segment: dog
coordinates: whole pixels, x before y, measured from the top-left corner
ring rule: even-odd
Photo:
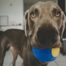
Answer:
[[[59,47],[60,49],[62,42],[61,41],[63,34],[65,23],[64,16],[65,18],[65,16],[62,10],[56,3],[52,2],[48,2],[50,1],[46,2],[39,2],[31,6],[28,10],[25,16],[26,22],[25,33],[28,38],[27,41],[27,46],[25,46],[23,50],[24,50],[23,53],[24,57],[23,55],[24,66],[47,66],[47,63],[49,62],[41,63],[34,57],[34,56],[31,50],[31,49],[35,47],[36,48],[43,48],[41,49],[50,48],[54,48]]]
[[[47,2],[39,2],[31,6],[28,10],[27,12],[26,10],[25,17],[26,24],[25,25],[25,29],[24,31],[18,30],[13,30],[15,29],[5,31],[4,34],[4,36],[1,42],[2,45],[6,47],[4,48],[8,48],[6,49],[10,48],[12,51],[14,60],[13,61],[13,66],[15,66],[15,61],[17,57],[18,53],[23,59],[23,65],[26,66],[47,66],[48,62],[41,62],[35,57],[33,52],[32,49],[35,48],[43,49],[52,48],[61,48],[62,43],[61,41],[63,34],[65,23],[64,18],[65,16],[62,10],[56,3],[49,1]]]
[[[22,57],[22,50],[23,52],[22,48],[23,50],[22,46],[26,43],[26,38],[24,30],[14,29],[9,29],[5,31],[1,34],[3,35],[0,34],[2,36],[0,42],[1,40],[0,44],[1,46],[0,45],[1,49],[0,47],[1,50],[0,51],[1,55],[0,53],[1,57],[0,55],[1,59],[0,58],[1,61],[0,66],[3,66],[4,59],[7,51],[10,50],[11,50],[13,57],[13,59],[12,66],[15,66],[15,64],[18,54]],[[1,51],[2,51],[2,52],[1,53]]]
[[[3,37],[3,33],[5,32],[1,31],[0,32],[0,66],[4,65],[3,64],[4,59],[3,61],[4,58],[3,57],[3,51],[1,43]]]

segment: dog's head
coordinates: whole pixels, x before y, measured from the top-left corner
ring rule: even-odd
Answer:
[[[50,47],[48,48],[53,47],[60,47],[61,43],[61,41],[60,40],[63,34],[64,28],[64,22],[65,24],[64,19],[65,16],[62,10],[56,3],[48,1],[49,2],[39,2],[30,7],[30,10],[29,8],[25,14],[26,24],[26,29],[25,30],[26,36],[30,37],[30,41],[32,46],[37,47],[46,48]]]

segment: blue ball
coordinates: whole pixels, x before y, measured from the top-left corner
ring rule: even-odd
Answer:
[[[55,57],[53,57],[52,52],[52,48],[43,49],[37,48],[33,47],[35,48],[32,48],[32,52],[35,57],[38,61],[42,63],[47,62],[53,61],[57,58]]]

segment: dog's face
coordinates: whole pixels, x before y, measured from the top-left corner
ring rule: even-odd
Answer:
[[[35,4],[31,7],[30,8],[26,13],[25,17],[26,21],[26,33],[29,38],[30,36],[30,41],[32,46],[37,47],[45,48],[56,47],[60,47],[61,45],[61,41],[60,40],[62,36],[64,28],[64,14],[60,7],[55,3],[53,2],[48,2],[50,1],[46,2],[39,2]]]

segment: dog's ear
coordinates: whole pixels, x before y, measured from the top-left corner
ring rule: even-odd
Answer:
[[[31,22],[29,12],[29,11],[28,9],[25,13],[25,34],[26,36],[30,36],[32,34],[32,30],[33,22]]]
[[[64,21],[60,29],[60,33],[62,45],[61,49],[61,53],[62,55],[66,55],[66,40],[63,39],[63,35],[64,33],[66,20],[65,21],[66,18],[64,14],[63,22]]]
[[[25,34],[27,37],[29,28],[28,25],[28,14],[29,10],[28,9],[25,13],[25,22],[24,29],[25,27],[24,31],[25,29]]]
[[[62,11],[62,16],[61,21],[62,19],[62,24],[60,28],[60,35],[62,39],[65,27],[65,15]]]
[[[64,31],[65,27],[65,25],[62,25],[60,29],[60,36],[62,39]]]

